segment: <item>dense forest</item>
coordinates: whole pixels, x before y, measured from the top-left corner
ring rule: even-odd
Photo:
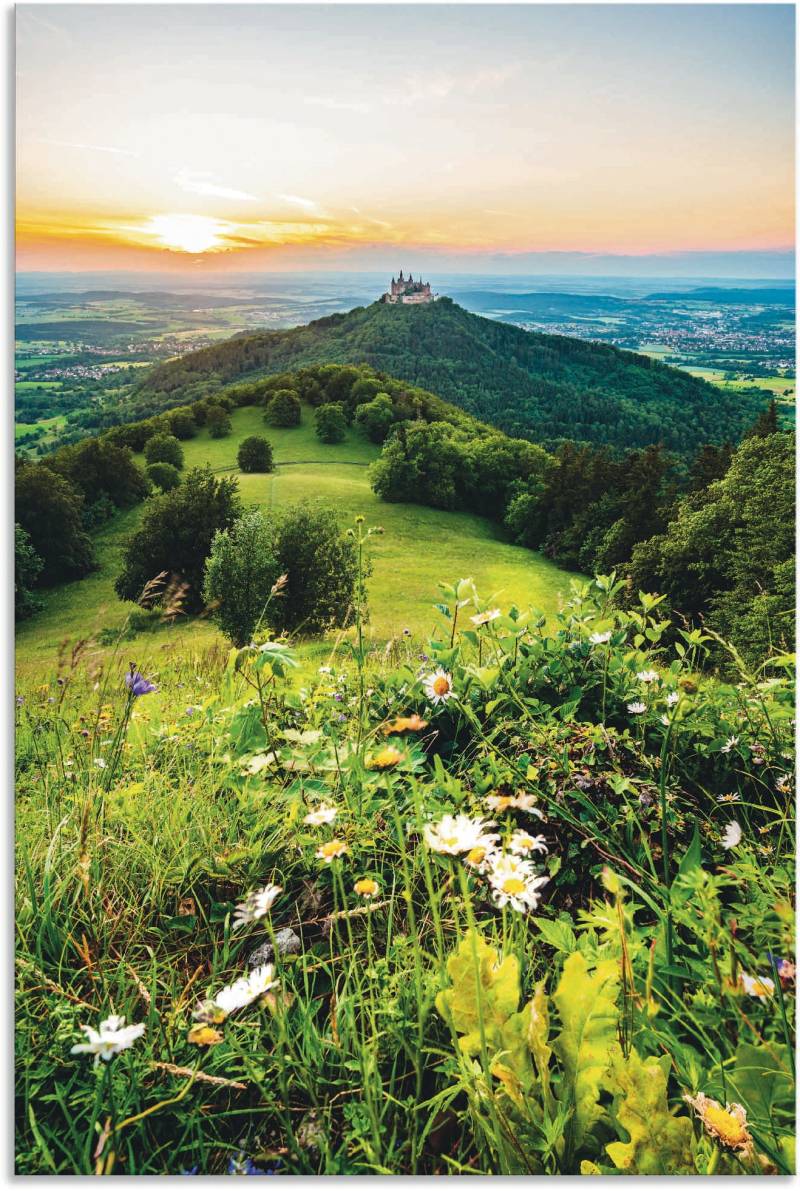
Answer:
[[[363,363],[430,391],[511,435],[552,447],[564,439],[621,447],[644,447],[657,442],[686,458],[705,444],[739,438],[762,404],[754,396],[722,391],[704,381],[645,357],[593,342],[531,332],[471,314],[444,297],[430,306],[389,306],[378,303],[288,330],[240,336],[152,369],[132,396],[132,413],[140,418],[177,404],[184,404],[239,379],[325,362]]]

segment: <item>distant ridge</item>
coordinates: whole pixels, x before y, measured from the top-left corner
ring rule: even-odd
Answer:
[[[702,287],[685,291],[656,292],[648,295],[644,300],[684,300],[713,302],[718,305],[755,304],[773,304],[795,306],[795,289],[793,284],[789,283],[785,286],[765,288],[746,288]]]
[[[372,304],[288,330],[247,333],[151,369],[132,396],[139,415],[197,399],[211,388],[322,362],[364,364],[430,391],[509,434],[546,445],[571,438],[626,449],[658,442],[685,456],[706,443],[739,438],[764,404],[752,395],[722,390],[701,379],[648,358],[591,341],[526,331],[509,324],[471,314],[446,297],[428,306]]]

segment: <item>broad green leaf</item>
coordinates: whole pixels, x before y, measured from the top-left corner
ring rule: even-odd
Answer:
[[[600,1084],[608,1065],[608,1051],[616,1037],[618,976],[617,963],[603,960],[591,974],[583,955],[577,951],[566,960],[560,981],[553,998],[558,1010],[562,1028],[552,1047],[564,1066],[561,1100],[570,1102],[574,1114],[569,1126],[571,1148],[573,1152],[579,1150],[593,1126],[601,1118],[602,1110],[599,1104]]]
[[[737,1048],[733,1070],[726,1075],[726,1090],[727,1098],[741,1103],[747,1111],[748,1119],[765,1129],[770,1127],[775,1106],[789,1111],[794,1103],[794,1082],[786,1064],[785,1052],[775,1044],[755,1046],[742,1041]]]
[[[693,1127],[689,1115],[675,1117],[667,1103],[668,1055],[662,1061],[652,1056],[642,1060],[634,1049],[626,1059],[617,1042],[611,1049],[607,1084],[616,1095],[612,1113],[620,1130],[628,1135],[629,1142],[618,1141],[607,1145],[606,1149],[616,1168],[628,1174],[651,1175],[696,1174],[693,1156]]]
[[[473,930],[463,938],[455,954],[448,959],[446,967],[452,986],[439,992],[436,998],[436,1009],[446,1020],[450,1020],[460,1037],[459,1046],[466,1055],[478,1055],[485,1044],[490,1056],[503,1048],[503,1027],[512,1014],[516,1014],[520,998],[519,964],[515,956],[508,956],[500,962],[498,954]]]

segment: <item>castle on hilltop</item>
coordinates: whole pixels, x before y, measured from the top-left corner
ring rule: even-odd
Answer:
[[[433,302],[435,297],[431,290],[430,283],[425,283],[420,279],[415,282],[411,274],[405,280],[401,269],[398,279],[392,277],[390,290],[382,295],[380,300],[385,303],[421,304]]]

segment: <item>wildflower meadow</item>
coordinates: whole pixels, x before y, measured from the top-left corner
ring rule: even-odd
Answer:
[[[786,1174],[794,1170],[794,831],[792,658],[775,653],[755,671],[711,633],[672,622],[658,596],[627,597],[614,575],[578,583],[556,617],[484,599],[468,578],[431,591],[431,634],[372,643],[364,584],[358,584],[354,628],[334,637],[322,666],[295,641],[260,630],[242,647],[166,654],[156,667],[139,666],[125,638],[103,650],[79,643],[46,681],[31,680],[17,696],[17,1170],[23,1174]],[[358,525],[359,558],[369,550],[365,528]]]

